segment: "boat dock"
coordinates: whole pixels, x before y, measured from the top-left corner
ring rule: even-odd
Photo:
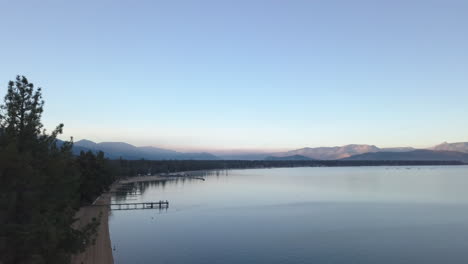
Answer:
[[[114,203],[99,205],[94,205],[97,206],[109,206],[111,210],[131,210],[152,209],[166,209],[169,207],[169,203],[166,199],[166,201],[151,202],[147,202],[127,203]]]

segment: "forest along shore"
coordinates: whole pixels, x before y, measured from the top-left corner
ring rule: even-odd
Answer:
[[[128,184],[138,182],[154,181],[171,180],[183,179],[192,178],[196,179],[199,178],[205,174],[202,174],[207,172],[207,170],[202,170],[204,171],[198,171],[194,172],[190,171],[186,172],[182,172],[166,174],[145,176],[135,176],[127,178],[121,179],[118,184]]]

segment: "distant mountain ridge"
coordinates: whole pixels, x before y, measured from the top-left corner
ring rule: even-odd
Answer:
[[[220,158],[212,154],[203,152],[187,153],[153,147],[139,147],[123,142],[104,142],[98,143],[88,140],[81,140],[74,143],[74,147],[84,151],[89,150],[94,152],[99,151],[103,151],[106,157],[112,159],[116,159],[120,158],[132,160],[142,159],[155,160],[166,160],[170,159],[175,160],[216,160]],[[75,154],[78,151],[74,150]]]
[[[242,154],[222,154],[216,155],[205,152],[191,152],[187,153],[166,149],[149,146],[138,147],[124,142],[104,142],[98,143],[84,139],[74,143],[73,152],[78,155],[80,151],[86,151],[90,150],[94,152],[103,151],[108,158],[112,159],[116,159],[120,158],[134,160],[138,159],[157,160],[217,160],[221,159],[232,160],[333,160],[400,160],[454,160],[468,162],[468,142],[447,143],[446,142],[427,149],[417,149],[410,147],[380,148],[374,145],[358,144],[352,144],[341,146],[312,148],[308,147],[284,152],[265,153],[253,152]]]
[[[431,149],[435,150],[452,151],[456,151],[461,152],[468,153],[468,142],[462,142],[450,143],[444,142],[442,143],[431,148]]]
[[[381,148],[374,145],[358,144],[349,144],[349,145],[330,147],[320,147],[312,148],[308,147],[284,152],[262,153],[255,154],[251,153],[242,155],[243,154],[231,155],[219,155],[222,159],[255,160],[261,160],[270,157],[284,157],[296,155],[299,155],[318,160],[333,160],[344,159],[358,155],[368,153],[376,153],[381,152],[396,153],[392,155],[394,156],[402,155],[402,160],[413,158],[418,158],[415,156],[406,155],[403,153],[418,150],[418,149],[411,147],[403,147]],[[443,150],[464,152],[468,153],[468,142],[462,142],[458,143],[444,143],[428,149],[431,150]],[[381,156],[377,155],[378,156],[368,156],[373,159]]]
[[[448,143],[445,142],[429,149],[417,149],[409,147],[379,148],[373,145],[359,144],[353,144],[342,146],[310,148],[305,148],[284,152],[270,154],[274,157],[282,157],[294,155],[300,155],[314,159],[321,160],[378,160],[419,160],[423,161],[430,160],[439,160],[444,161],[448,160],[453,161],[459,161],[468,162],[468,149],[468,142]]]
[[[329,160],[341,159],[355,155],[370,152],[376,152],[380,150],[380,149],[373,145],[368,145],[350,144],[350,145],[330,147],[306,148],[299,149],[285,152],[281,153],[277,153],[273,156],[279,157],[295,155],[301,155],[312,159]]]
[[[299,149],[283,152],[261,153],[235,154],[223,154],[218,156],[222,158],[230,160],[243,160],[241,159],[250,160],[260,160],[264,159],[268,157],[284,157],[298,155],[307,157],[312,159],[323,160],[332,160],[341,159],[355,155],[371,152],[378,152],[382,151],[395,152],[403,152],[415,150],[413,147],[379,148],[373,145],[357,144],[350,144],[345,146],[325,147],[319,147],[313,148],[307,147]]]
[[[379,152],[367,153],[356,155],[342,159],[345,160],[395,160],[404,160],[427,161],[457,161],[468,162],[468,153],[459,152],[455,151],[433,150],[424,149],[415,150],[404,152]]]
[[[295,160],[314,160],[310,158],[300,155],[293,155],[291,156],[283,156],[281,157],[269,156],[264,159],[266,160],[278,161],[282,160],[286,161]]]
[[[380,151],[385,152],[406,152],[416,150],[415,148],[409,147],[394,147],[390,148],[380,148]]]
[[[468,142],[461,142],[457,143],[443,143],[432,148],[428,149],[417,149],[410,147],[380,148],[373,145],[364,145],[352,144],[343,146],[333,147],[305,148],[284,152],[271,154],[271,157],[276,157],[280,160],[281,157],[290,157],[296,155],[298,155],[318,160],[387,160],[402,161],[406,160],[423,161],[460,161],[468,163]]]

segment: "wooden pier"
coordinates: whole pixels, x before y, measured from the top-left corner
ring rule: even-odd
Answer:
[[[112,203],[107,205],[108,207],[109,205],[111,210],[131,210],[152,209],[167,209],[169,206],[169,202],[166,200],[167,201],[149,202],[127,203]]]
[[[107,193],[114,194],[134,194],[141,195],[142,193],[138,191],[110,191]]]

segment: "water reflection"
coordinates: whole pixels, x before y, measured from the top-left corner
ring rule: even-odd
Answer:
[[[468,263],[468,184],[468,167],[406,167],[320,168],[265,169],[255,170],[232,170],[227,177],[223,172],[203,176],[206,180],[176,178],[171,180],[135,183],[121,191],[141,193],[134,198],[138,201],[169,200],[171,205],[166,211],[151,210],[113,211],[110,221],[112,243],[120,249],[114,255],[115,263],[193,263],[197,264],[214,263],[258,263],[262,264],[297,263],[359,263],[363,264],[418,263],[434,264],[439,263]]]
[[[142,193],[138,188],[132,184],[125,184],[123,185],[118,187],[112,194],[112,200],[115,202],[121,202],[128,201],[137,200],[136,197],[140,197]]]
[[[160,190],[164,190],[167,185],[181,185],[183,186],[187,183],[198,181],[204,181],[206,177],[213,177],[228,176],[228,170],[217,170],[213,171],[200,171],[186,172],[186,173],[167,176],[164,178],[151,181],[143,181],[125,184],[118,187],[112,194],[112,203],[119,203],[141,201],[141,198],[144,197],[145,192],[149,189]]]

